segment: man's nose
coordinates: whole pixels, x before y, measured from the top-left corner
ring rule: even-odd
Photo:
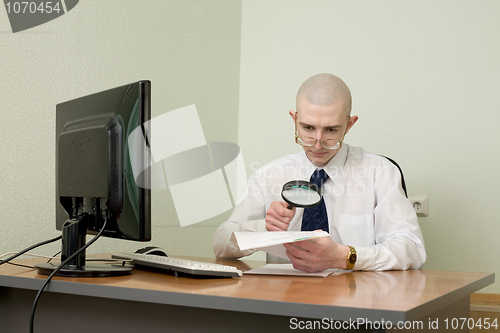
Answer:
[[[316,149],[320,149],[323,148],[321,144],[322,134],[320,133],[319,132],[316,136],[317,141],[316,142],[314,146]]]

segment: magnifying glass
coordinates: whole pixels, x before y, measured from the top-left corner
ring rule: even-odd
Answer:
[[[293,180],[284,184],[283,186],[281,195],[284,201],[289,205],[287,209],[292,209],[293,207],[306,208],[315,206],[320,203],[321,197],[321,190],[317,185],[307,181],[299,180]]]

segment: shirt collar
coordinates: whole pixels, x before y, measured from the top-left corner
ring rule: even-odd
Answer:
[[[331,180],[336,184],[342,184],[344,179],[342,171],[345,165],[347,157],[348,149],[348,145],[344,143],[341,147],[338,152],[327,164],[324,168],[325,171],[328,175]]]
[[[344,179],[342,171],[344,166],[346,162],[348,150],[348,145],[344,143],[341,147],[338,152],[323,168],[328,175],[331,180],[336,184],[342,184]],[[306,155],[303,157],[308,161],[307,166],[307,180],[309,180],[313,172],[318,168],[311,162],[309,160]]]
[[[324,169],[330,179],[336,184],[342,184],[344,177],[342,177],[342,170],[346,162],[347,157],[347,153],[349,149],[348,145],[344,143],[340,148],[338,152],[323,168],[319,168],[312,163],[307,157],[306,153],[302,151],[304,160],[306,161],[306,165],[305,174],[303,174],[304,180],[310,181],[309,180],[316,169]]]

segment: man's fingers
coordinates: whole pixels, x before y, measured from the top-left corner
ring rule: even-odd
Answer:
[[[288,204],[287,204],[284,202],[276,202],[279,204],[277,204],[273,207],[277,214],[281,215],[279,216],[287,217],[291,219],[295,215],[296,209],[295,207],[292,207],[292,209],[288,209]]]
[[[287,250],[287,252],[290,252],[293,256],[297,258],[306,259],[309,255],[309,253],[305,250],[297,246],[293,243],[286,243],[288,244],[284,244],[284,245]]]
[[[286,208],[288,204],[278,201],[274,201],[270,206],[267,212],[265,220],[266,222],[266,229],[269,231],[284,231],[288,230],[289,223],[290,223],[295,213],[295,209],[290,210]]]
[[[310,262],[300,257],[301,254],[308,253],[304,251],[296,252],[293,248],[295,247],[293,246],[289,247],[287,247],[287,249],[286,253],[288,257],[292,263],[293,267],[296,269],[307,272],[315,272],[316,270],[312,267]]]
[[[289,222],[284,222],[277,219],[272,216],[270,216],[268,215],[265,220],[266,220],[266,227],[268,231],[284,231],[288,230]]]

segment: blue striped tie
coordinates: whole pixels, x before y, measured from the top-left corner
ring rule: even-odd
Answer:
[[[319,204],[313,207],[309,208],[305,208],[303,214],[301,231],[311,231],[321,229],[324,231],[329,232],[328,220],[325,203],[323,197],[322,197]],[[315,183],[320,189],[323,184],[329,177],[323,169],[316,169],[310,178],[310,182]]]

